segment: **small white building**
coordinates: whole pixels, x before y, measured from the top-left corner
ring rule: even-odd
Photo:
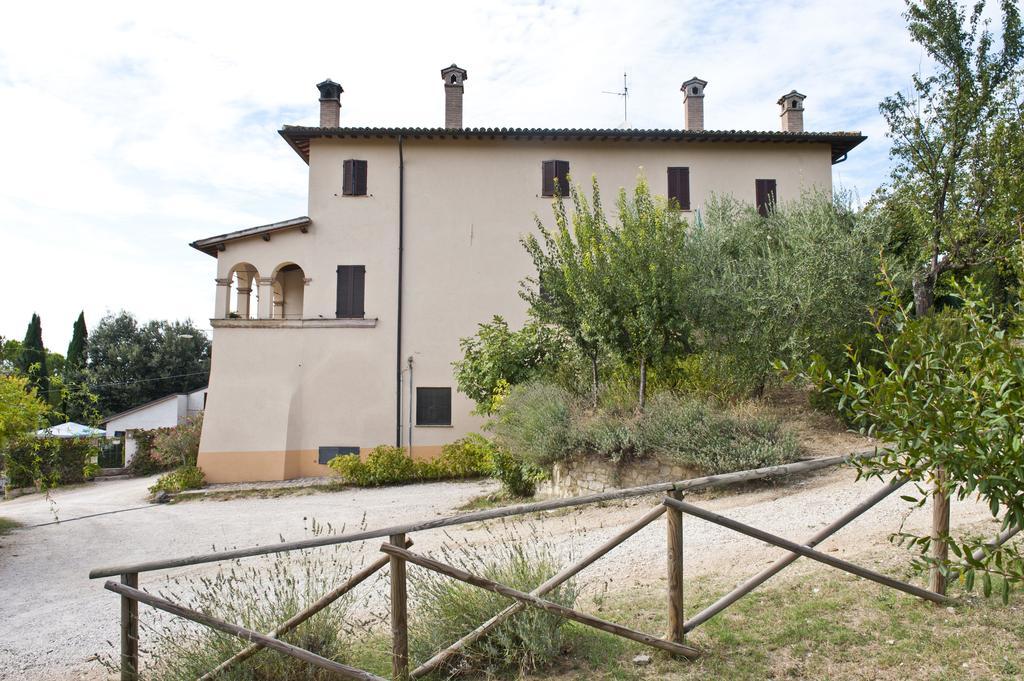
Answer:
[[[203,412],[205,407],[208,388],[204,386],[191,392],[171,394],[106,418],[102,423],[108,438],[124,438],[124,463],[127,464],[135,454],[137,447],[131,431],[173,427]]]

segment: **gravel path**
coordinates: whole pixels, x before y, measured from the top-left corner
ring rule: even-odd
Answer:
[[[92,567],[170,557],[305,537],[310,518],[330,523],[336,528],[377,527],[447,515],[473,498],[496,489],[492,482],[437,483],[371,490],[348,490],[264,499],[248,498],[197,501],[161,506],[145,506],[145,494],[151,478],[96,483],[56,492],[50,503],[38,494],[0,503],[0,515],[26,525],[0,540],[0,679],[106,679],[106,675],[93,658],[117,636],[118,600],[86,575]],[[788,481],[786,485],[752,487],[736,493],[690,496],[690,500],[734,518],[795,540],[805,538],[875,490],[878,482],[855,482],[852,471],[842,469]],[[596,546],[658,501],[654,498],[543,514],[539,518],[507,523],[522,536],[538,535],[568,557]],[[775,560],[779,550],[692,518],[685,521],[686,576],[715,575],[727,580],[738,579]],[[583,573],[590,584],[606,584],[613,591],[664,580],[664,523],[656,522]],[[894,494],[822,546],[847,559],[864,553],[900,555],[886,540],[904,519],[908,528],[924,530],[931,519],[928,508],[906,515],[906,504]],[[415,535],[417,552],[432,553],[451,540],[485,549],[494,543],[494,533],[478,523]],[[954,502],[953,525],[985,532],[995,531],[986,509],[973,502]],[[175,571],[176,576],[198,576],[218,569],[212,565]],[[352,547],[356,553],[376,552],[379,541]],[[156,588],[159,575],[142,575],[142,586]],[[71,518],[140,506],[145,508],[73,520]],[[62,523],[32,526],[52,522],[56,512]]]

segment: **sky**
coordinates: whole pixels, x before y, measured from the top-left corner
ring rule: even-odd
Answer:
[[[46,347],[64,353],[80,310],[92,329],[104,314],[125,308],[141,320],[190,318],[206,329],[214,306],[215,260],[187,246],[196,239],[306,214],[307,167],[276,133],[282,124],[319,124],[316,83],[328,77],[342,84],[342,125],[443,126],[442,68],[454,62],[466,69],[465,126],[614,127],[622,124],[622,100],[602,92],[620,90],[623,70],[629,73],[629,124],[635,128],[682,128],[681,82],[695,75],[707,81],[704,122],[708,129],[778,130],[778,97],[794,88],[806,95],[805,129],[861,131],[870,138],[833,169],[834,182],[866,200],[885,178],[889,165],[885,127],[876,107],[883,97],[909,87],[911,75],[922,67],[923,52],[909,41],[898,0],[682,0],[478,2],[230,2],[96,2],[8,3],[0,27],[0,252],[7,284],[0,310],[0,336],[21,339],[33,311],[41,315]]]

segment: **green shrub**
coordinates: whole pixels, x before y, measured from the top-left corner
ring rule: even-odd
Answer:
[[[693,398],[679,398],[666,391],[653,396],[642,415],[614,400],[595,410],[586,408],[557,387],[532,384],[513,389],[499,411],[493,427],[500,449],[509,453],[500,463],[501,472],[515,484],[517,475],[525,476],[523,492],[536,477],[531,468],[544,470],[552,463],[576,454],[598,455],[616,462],[635,458],[656,457],[677,462],[701,472],[711,474],[779,464],[797,457],[800,451],[793,436],[785,430],[779,420],[750,405],[719,407],[715,402]],[[526,466],[523,472],[516,468],[516,463]]]
[[[444,479],[456,479],[487,476],[491,469],[490,460],[494,446],[484,438],[475,434],[471,434],[455,442],[443,446],[439,457],[431,461],[412,460],[403,448],[381,445],[372,449],[364,462],[358,456],[348,455],[335,457],[327,465],[347,483],[357,486],[378,486]]]
[[[531,497],[536,493],[536,484],[547,477],[544,470],[533,464],[500,447],[496,447],[491,458],[489,475],[501,482],[503,492],[506,496],[517,497]]]
[[[669,459],[707,474],[714,474],[781,464],[798,457],[800,450],[793,435],[784,429],[779,420],[752,404],[717,409],[710,403],[694,399],[682,400],[667,394],[662,394],[653,399],[640,423],[645,453]]]
[[[509,605],[506,598],[430,571],[410,571],[411,614],[412,620],[410,648],[415,658],[424,659],[476,627]],[[564,648],[563,628],[565,621],[558,617],[530,607],[509,619],[480,640],[463,650],[446,668],[443,679],[456,675],[527,673],[549,666],[559,658]],[[486,557],[465,547],[444,551],[443,562],[459,566],[469,572],[527,592],[558,572],[559,564],[549,547],[538,541],[525,541],[520,537],[494,537],[495,553]],[[544,597],[567,607],[573,607],[579,594],[576,586],[570,581]]]
[[[496,449],[493,443],[478,434],[472,433],[454,442],[443,446],[440,456],[432,462],[436,468],[439,477],[453,479],[480,477],[488,475],[491,469],[491,460]]]
[[[248,560],[244,563],[230,563],[213,576],[179,578],[161,588],[161,594],[192,609],[262,632],[270,631],[341,583],[353,570],[343,557],[349,553],[347,547],[281,554]],[[247,641],[175,618],[154,614],[159,620],[145,629],[148,654],[141,656],[146,669],[143,677],[155,681],[194,681],[247,646]],[[352,642],[350,610],[353,596],[346,595],[281,638],[326,658],[345,663]],[[216,678],[225,681],[332,681],[338,677],[332,673],[272,651],[262,651],[220,674]],[[112,671],[118,670],[116,657],[100,660]],[[319,536],[332,530],[314,523],[312,535]]]
[[[153,450],[158,460],[167,466],[196,466],[203,421],[203,415],[199,414],[184,421],[175,427],[158,429],[153,439]]]
[[[563,388],[550,384],[533,382],[513,387],[503,402],[491,427],[498,446],[537,466],[544,467],[567,456],[572,451],[572,416],[574,401],[571,395]]]
[[[195,466],[183,466],[160,477],[154,485],[149,488],[150,493],[155,494],[162,491],[172,493],[193,489],[201,489],[205,484],[205,476],[202,470]]]
[[[33,439],[7,452],[4,463],[6,472],[12,487],[24,487],[39,485],[44,488],[83,482],[95,473],[94,459],[98,452],[98,448],[92,440],[79,439],[48,438],[39,440]]]

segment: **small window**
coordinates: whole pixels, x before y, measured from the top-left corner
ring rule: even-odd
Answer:
[[[363,318],[365,313],[364,308],[365,276],[365,266],[359,265],[338,265],[337,270],[337,295],[336,318]]]
[[[541,195],[545,197],[551,197],[555,196],[555,182],[557,178],[559,194],[563,197],[569,196],[570,191],[568,178],[570,165],[568,161],[554,160],[542,162],[542,188]]]
[[[776,179],[756,179],[755,183],[756,205],[758,213],[766,218],[776,205]]]
[[[365,196],[367,193],[367,161],[363,160],[348,159],[343,162],[343,195],[348,196]]]
[[[451,426],[451,388],[445,387],[421,387],[416,389],[416,425],[421,426]]]
[[[669,167],[667,170],[667,196],[669,200],[675,200],[681,210],[690,210],[689,167]]]
[[[324,465],[328,464],[331,460],[340,456],[354,456],[358,458],[360,454],[360,448],[357,446],[320,446],[318,449],[318,463]]]

